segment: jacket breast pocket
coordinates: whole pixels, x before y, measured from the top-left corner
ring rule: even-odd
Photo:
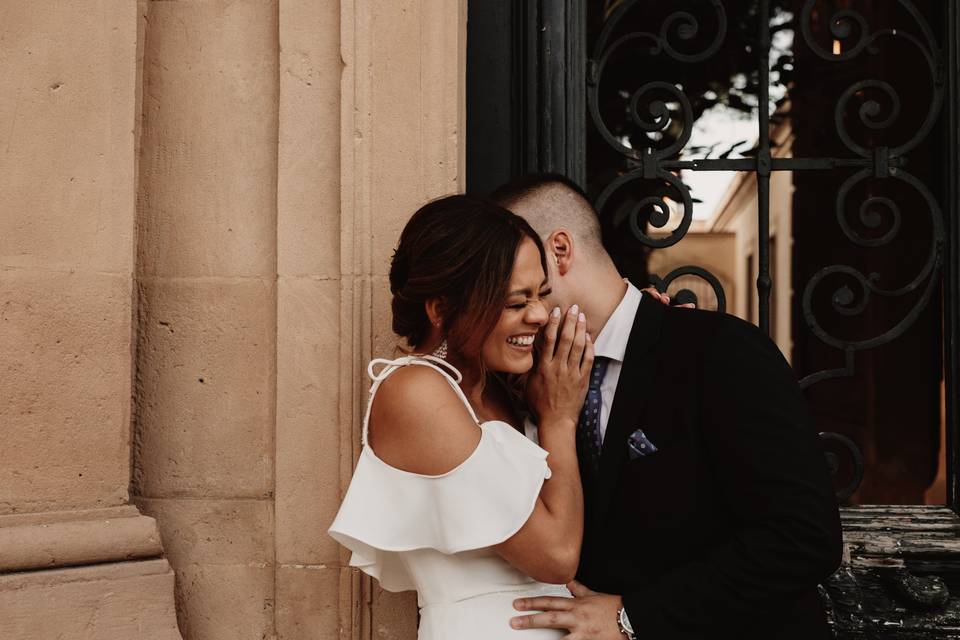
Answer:
[[[697,442],[685,424],[672,423],[669,429],[639,427],[632,432],[626,441],[628,473],[635,475],[658,474],[665,479],[673,478],[692,471],[698,457]]]

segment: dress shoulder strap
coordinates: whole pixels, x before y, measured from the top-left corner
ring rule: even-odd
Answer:
[[[362,444],[366,447],[368,440],[369,420],[374,396],[381,383],[395,371],[405,366],[412,365],[427,366],[439,372],[447,381],[464,404],[475,423],[479,424],[479,419],[459,384],[462,380],[462,374],[450,363],[436,356],[416,354],[404,356],[396,359],[373,358],[368,365],[367,371],[372,383],[369,391],[370,395],[363,421],[362,430]],[[380,365],[384,367],[377,370]]]

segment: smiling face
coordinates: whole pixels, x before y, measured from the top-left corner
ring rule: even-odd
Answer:
[[[503,309],[495,326],[482,344],[481,357],[484,364],[490,370],[507,373],[524,373],[533,366],[533,343],[537,333],[547,322],[549,314],[543,297],[549,294],[546,277],[541,264],[540,252],[532,239],[526,236],[518,247]]]

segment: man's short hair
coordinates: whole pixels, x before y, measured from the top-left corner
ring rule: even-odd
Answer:
[[[596,214],[585,191],[576,183],[564,175],[556,173],[540,173],[521,176],[499,187],[491,193],[490,198],[500,205],[526,218],[541,237],[545,238],[555,230],[561,227],[567,228],[582,242],[602,249],[601,228]],[[562,206],[529,208],[521,206],[527,200],[541,196],[548,198],[560,193],[565,193],[571,195]]]
[[[577,193],[585,202],[589,203],[589,199],[585,191],[575,182],[566,176],[558,173],[536,173],[522,176],[513,179],[497,188],[490,194],[490,198],[502,206],[509,208],[507,204],[517,202],[542,188],[552,185],[561,185]]]

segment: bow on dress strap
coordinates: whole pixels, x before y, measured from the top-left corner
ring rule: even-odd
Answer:
[[[441,358],[431,355],[412,354],[393,359],[376,358],[371,360],[368,365],[367,372],[372,381],[369,391],[370,397],[364,418],[361,439],[362,443],[365,447],[368,442],[369,419],[374,397],[381,383],[394,371],[401,367],[411,364],[429,367],[438,371],[448,381],[467,408],[475,422],[479,424],[477,416],[459,385],[462,380],[462,375],[457,369]],[[382,364],[383,368],[378,371],[375,369]]]
[[[448,362],[436,356],[415,354],[403,356],[396,359],[375,358],[370,361],[367,370],[368,376],[375,382],[382,381],[396,369],[407,364],[419,362],[435,368],[439,368],[443,371],[450,373],[458,384],[462,381],[462,374]],[[376,366],[384,365],[382,369],[376,372]],[[371,392],[374,390],[372,386]]]

